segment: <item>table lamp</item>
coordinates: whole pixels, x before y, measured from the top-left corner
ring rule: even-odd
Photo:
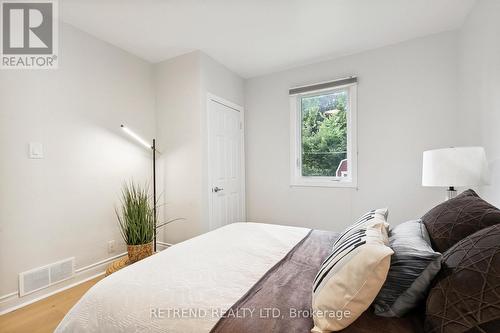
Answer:
[[[483,147],[454,147],[448,148],[424,151],[423,160],[422,185],[432,187],[447,187],[447,199],[454,198],[457,194],[456,187],[463,187],[483,185],[488,183],[489,171],[485,151]]]

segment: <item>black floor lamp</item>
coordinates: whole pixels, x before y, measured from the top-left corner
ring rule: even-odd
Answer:
[[[154,252],[156,252],[157,246],[156,238],[157,218],[156,205],[157,207],[156,196],[156,144],[155,139],[152,139],[152,144],[149,143],[134,132],[122,124],[121,127],[123,131],[133,138],[142,145],[148,149],[152,149],[153,181],[153,200],[154,228]]]

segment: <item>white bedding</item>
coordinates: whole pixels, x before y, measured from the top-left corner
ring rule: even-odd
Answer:
[[[196,333],[209,332],[218,321],[220,316],[248,291],[262,276],[288,253],[297,243],[307,235],[309,229],[254,223],[234,223],[173,246],[161,252],[123,269],[102,280],[92,287],[70,311],[59,325],[55,332],[169,332]]]

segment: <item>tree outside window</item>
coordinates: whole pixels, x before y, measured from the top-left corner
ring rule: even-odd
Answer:
[[[332,93],[305,97],[301,97],[301,114],[302,118],[301,131],[301,138],[302,176],[341,177],[349,177],[349,172],[347,162],[348,127],[347,123],[348,101],[348,90],[339,90]]]

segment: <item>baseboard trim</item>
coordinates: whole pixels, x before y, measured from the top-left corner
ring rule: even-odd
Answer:
[[[89,277],[88,277],[84,279],[73,283],[43,295],[34,298],[29,300],[30,301],[23,302],[5,309],[0,311],[0,315],[4,315],[5,314],[26,306],[44,299],[63,291],[74,287],[78,285],[98,277],[104,275],[105,273],[106,272],[102,272]]]
[[[0,299],[0,303],[5,299],[11,298],[18,295],[20,293],[17,291],[1,296]]]
[[[18,291],[7,294],[0,297],[0,316],[43,299],[55,294],[83,283],[104,274],[107,264],[110,262],[128,254],[125,252],[105,259],[95,263],[77,269],[74,276],[67,280],[23,297],[19,297]]]
[[[127,252],[124,252],[119,254],[105,259],[100,261],[78,269],[75,269],[75,274],[77,274],[83,271],[85,271],[95,267],[114,260],[124,256],[127,255]]]
[[[80,268],[76,269],[74,276],[67,280],[23,297],[19,297],[19,292],[17,291],[1,296],[0,297],[0,316],[23,307],[46,298],[60,292],[73,287],[102,275],[105,273],[106,266],[110,262],[126,255],[127,255],[127,251]],[[157,244],[165,248],[172,246],[172,244],[158,241]]]

